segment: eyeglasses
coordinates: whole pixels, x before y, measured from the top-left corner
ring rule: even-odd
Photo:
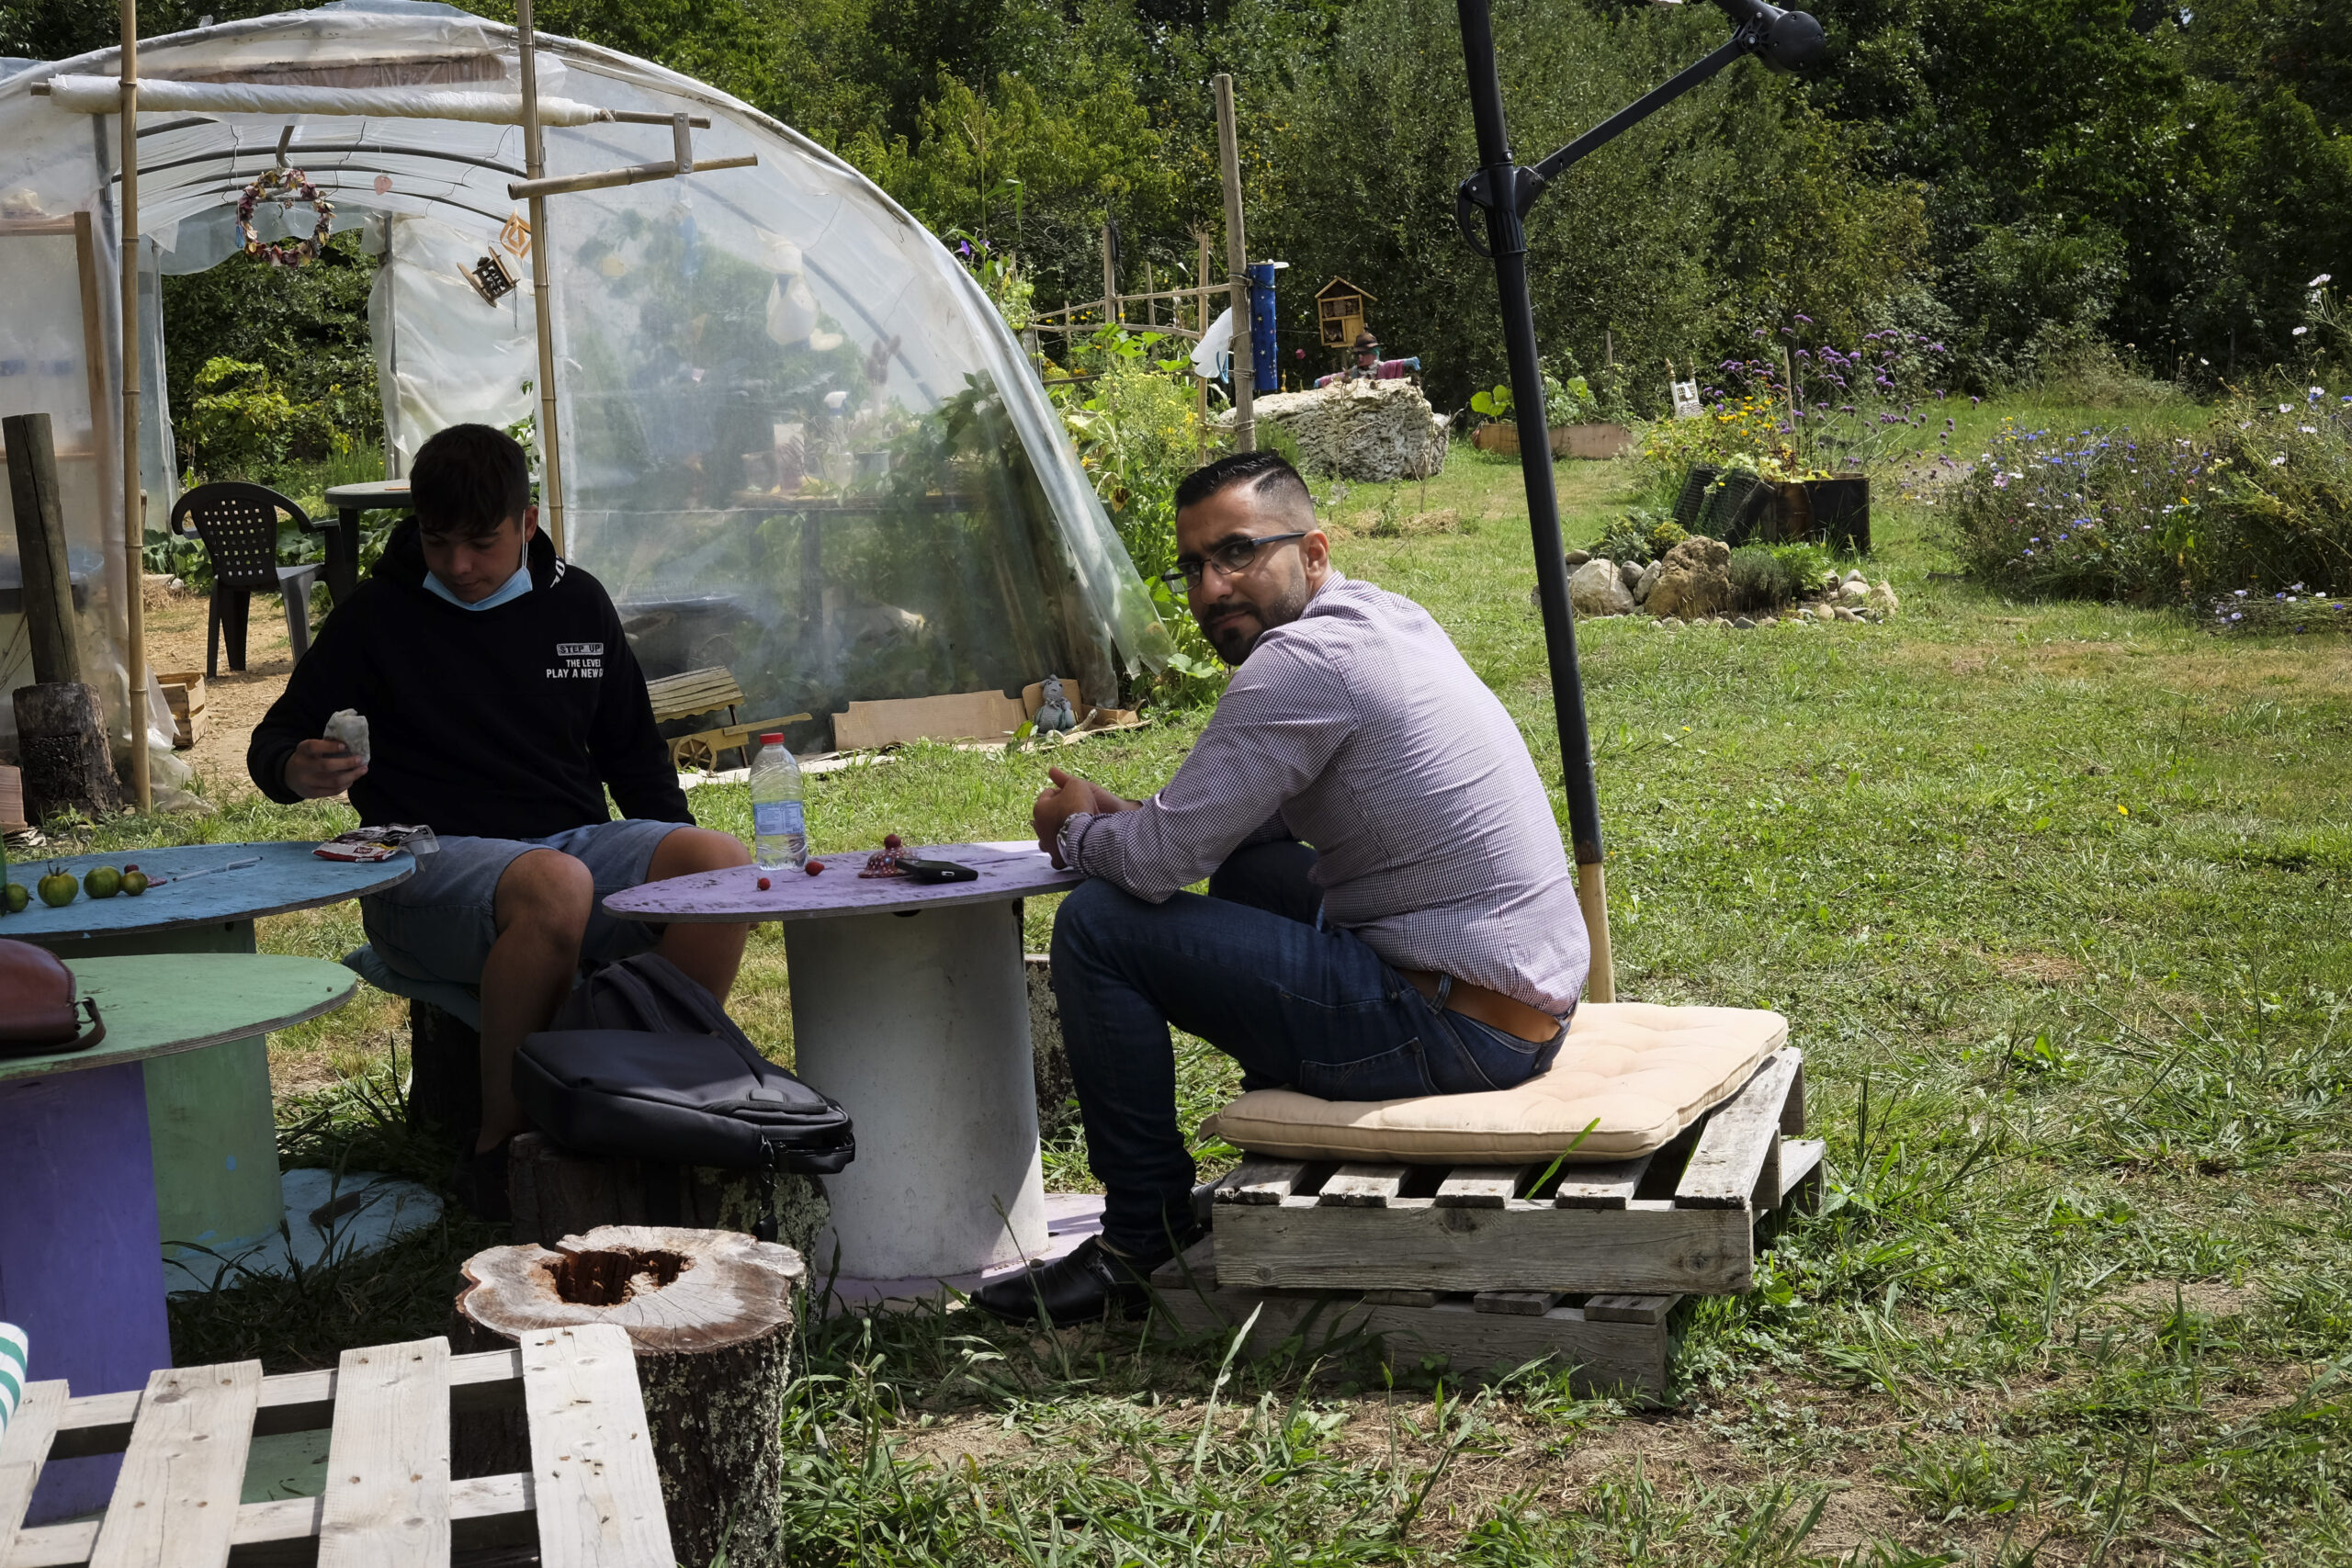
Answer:
[[[1179,559],[1174,570],[1159,574],[1159,579],[1172,587],[1200,584],[1208,565],[1213,563],[1228,579],[1249,570],[1261,547],[1305,537],[1308,531],[1303,530],[1259,536],[1240,536],[1226,540],[1209,551],[1205,559]]]

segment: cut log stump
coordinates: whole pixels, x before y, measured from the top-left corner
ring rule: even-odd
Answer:
[[[548,1246],[608,1225],[655,1225],[737,1232],[782,1244],[805,1259],[813,1258],[816,1242],[830,1224],[830,1203],[820,1179],[774,1171],[729,1169],[582,1155],[561,1147],[541,1134],[519,1134],[508,1149],[508,1190],[514,1238]]]
[[[508,1348],[534,1331],[610,1324],[626,1330],[633,1348],[671,1535],[678,1562],[707,1563],[723,1549],[731,1566],[766,1568],[785,1562],[783,1416],[788,1377],[794,1291],[806,1276],[802,1259],[791,1249],[733,1232],[608,1224],[557,1245],[489,1248],[468,1260],[454,1313],[452,1345],[468,1352]],[[516,1449],[518,1418],[492,1413],[458,1420],[453,1456],[457,1477],[500,1473],[529,1459]]]
[[[17,688],[12,696],[20,755],[24,799],[28,819],[37,823],[51,813],[72,809],[92,818],[112,814],[121,807],[121,795],[110,761],[98,694],[93,687],[77,682],[53,682]]]

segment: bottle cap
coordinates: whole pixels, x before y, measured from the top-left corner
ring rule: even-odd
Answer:
[[[779,732],[762,734],[759,738],[761,745],[783,745],[785,739],[783,734]]]

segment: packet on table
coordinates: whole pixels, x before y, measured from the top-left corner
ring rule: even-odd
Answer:
[[[403,850],[419,857],[437,852],[437,840],[430,826],[386,825],[354,829],[315,847],[313,855],[325,860],[353,863],[374,863],[388,860]]]

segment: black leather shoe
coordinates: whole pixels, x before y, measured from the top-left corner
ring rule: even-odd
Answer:
[[[503,1222],[513,1219],[508,1187],[509,1138],[488,1150],[476,1151],[461,1156],[451,1177],[451,1187],[460,1204],[478,1219]]]
[[[995,1316],[1016,1325],[1035,1322],[1042,1315],[1050,1325],[1059,1327],[1101,1320],[1115,1305],[1128,1317],[1138,1315],[1149,1303],[1148,1275],[1175,1254],[1171,1251],[1149,1258],[1124,1257],[1102,1246],[1099,1236],[1088,1236],[1068,1256],[1001,1278],[974,1292],[970,1301]]]

